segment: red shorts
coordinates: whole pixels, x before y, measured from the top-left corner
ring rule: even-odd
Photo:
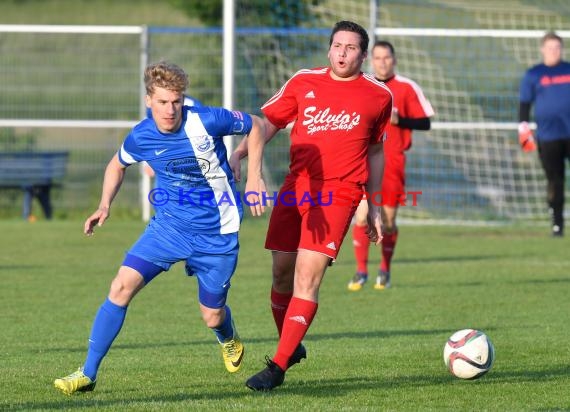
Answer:
[[[393,207],[405,205],[406,200],[405,185],[405,168],[406,158],[404,153],[385,153],[385,164],[382,185],[382,198],[381,202],[383,206],[389,206]]]
[[[314,251],[336,259],[344,238],[350,226],[351,221],[363,192],[363,188],[358,184],[335,181],[312,181],[306,178],[288,175],[279,193],[272,212],[266,237],[265,248],[269,250],[294,253],[301,249]],[[335,196],[339,191],[344,194],[342,201],[336,201]]]

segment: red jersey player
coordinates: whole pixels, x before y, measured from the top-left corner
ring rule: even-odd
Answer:
[[[280,338],[274,358],[266,357],[266,368],[248,379],[245,385],[254,391],[270,390],[282,384],[286,369],[306,357],[306,350],[301,343],[317,311],[319,287],[327,267],[336,257],[364,191],[377,192],[381,187],[383,164],[383,142],[392,107],[392,97],[388,88],[369,75],[361,72],[363,62],[367,56],[368,36],[365,29],[353,22],[341,21],[334,26],[329,41],[329,67],[298,71],[261,109],[264,115],[265,139],[254,136],[248,136],[247,151],[249,155],[246,192],[253,216],[264,213],[263,196],[265,189],[261,167],[264,144],[279,130],[294,122],[291,132],[290,170],[278,195],[271,215],[265,247],[273,252],[273,280],[271,292],[271,307]],[[381,221],[379,208],[371,204],[368,213],[370,239],[377,244],[381,238]],[[348,197],[339,193],[351,193]]]
[[[382,257],[376,283],[374,288],[380,290],[390,287],[390,265],[398,237],[398,230],[396,224],[396,216],[399,205],[405,205],[405,164],[406,158],[405,153],[411,146],[412,130],[430,130],[430,119],[434,114],[433,108],[418,85],[408,78],[395,74],[396,57],[393,45],[386,41],[377,41],[374,45],[372,51],[372,62],[376,79],[383,81],[393,94],[393,110],[390,123],[386,130],[387,138],[384,148],[386,158],[382,188],[382,211],[383,236],[381,247]],[[352,291],[359,291],[368,278],[368,253],[370,241],[367,235],[367,202],[363,201],[358,207],[355,217],[355,224],[353,228],[353,243],[357,267],[356,273],[348,285],[348,289]]]

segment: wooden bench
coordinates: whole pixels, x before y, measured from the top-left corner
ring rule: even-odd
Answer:
[[[60,152],[6,152],[0,153],[0,188],[19,188],[24,190],[23,215],[24,219],[29,219],[31,215],[31,210],[32,200],[34,196],[38,198],[42,207],[45,216],[48,220],[52,218],[52,210],[50,196],[50,192],[52,187],[61,183],[65,175],[69,152],[58,151]]]

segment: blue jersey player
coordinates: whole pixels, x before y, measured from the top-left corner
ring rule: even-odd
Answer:
[[[524,151],[534,151],[538,144],[538,153],[547,181],[547,202],[550,209],[552,222],[552,237],[562,237],[564,229],[564,215],[565,163],[570,157],[570,63],[562,60],[563,48],[563,39],[552,31],[544,35],[541,41],[541,47],[542,63],[535,65],[526,71],[520,83],[519,134],[519,141]],[[535,141],[529,126],[531,106],[534,106],[534,118],[537,125]]]
[[[183,105],[184,93],[188,85],[187,74],[176,65],[165,62],[148,65],[145,71],[146,103],[153,115],[143,120],[130,131],[118,152],[111,160],[106,168],[99,207],[85,222],[84,233],[92,236],[95,226],[102,226],[110,215],[111,204],[120,187],[127,167],[141,161],[147,161],[156,173],[158,184],[149,197],[155,204],[156,213],[143,233],[127,253],[110,287],[109,295],[99,309],[93,322],[86,359],[83,366],[77,371],[54,382],[56,388],[69,395],[77,391],[90,391],[94,389],[100,364],[121,329],[129,303],[137,293],[153,279],[179,261],[185,261],[187,274],[196,276],[201,314],[206,325],[213,330],[220,345],[226,369],[234,373],[240,368],[244,351],[226,301],[232,275],[236,267],[238,255],[238,232],[242,215],[242,209],[222,138],[226,135],[262,134],[260,118],[242,112],[210,107],[191,107]]]

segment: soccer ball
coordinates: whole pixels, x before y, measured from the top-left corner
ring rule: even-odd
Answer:
[[[455,376],[462,379],[476,379],[487,373],[491,368],[493,364],[495,356],[494,348],[490,340],[486,334],[478,330],[472,329],[464,329],[456,332],[450,336],[445,345],[443,355],[445,364],[451,373]]]

